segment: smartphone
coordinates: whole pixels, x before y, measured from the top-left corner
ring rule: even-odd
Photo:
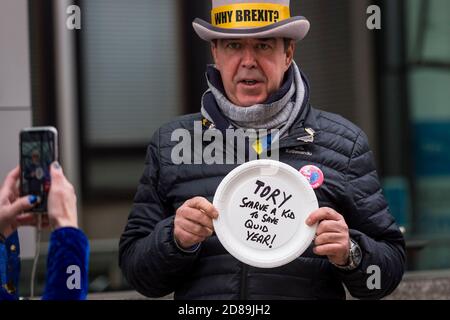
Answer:
[[[20,192],[22,196],[27,195],[36,195],[41,201],[33,207],[32,212],[41,213],[47,212],[47,201],[51,183],[50,174],[50,167],[51,163],[58,160],[58,134],[56,128],[52,127],[35,127],[22,129],[20,135],[20,166],[21,170],[20,183]]]

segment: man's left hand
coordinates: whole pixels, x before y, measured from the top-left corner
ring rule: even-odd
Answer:
[[[330,208],[326,207],[322,207],[310,214],[305,223],[310,226],[314,225],[315,223],[319,223],[316,232],[314,253],[321,256],[325,255],[328,257],[329,261],[337,265],[347,265],[349,257],[350,244],[349,239],[350,239],[348,227],[342,215]]]

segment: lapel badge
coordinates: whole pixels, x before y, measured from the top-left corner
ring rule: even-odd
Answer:
[[[306,177],[313,189],[318,189],[324,182],[324,177],[323,173],[321,169],[313,165],[306,165],[299,170],[302,175]]]
[[[305,133],[306,131],[307,135],[297,138],[298,141],[301,141],[305,143],[313,143],[314,141],[315,131],[311,128],[305,128]]]

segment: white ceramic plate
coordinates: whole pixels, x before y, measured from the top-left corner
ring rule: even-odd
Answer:
[[[317,225],[311,227],[306,225],[305,221],[309,214],[318,208],[318,202],[315,193],[306,178],[289,165],[273,160],[256,160],[244,164],[236,168],[227,175],[220,184],[216,191],[213,202],[219,213],[219,218],[214,221],[215,231],[220,241],[229,253],[239,260],[249,265],[262,268],[272,268],[286,264],[298,257],[305,251],[314,239]]]

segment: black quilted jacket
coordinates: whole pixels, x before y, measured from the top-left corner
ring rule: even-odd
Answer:
[[[193,131],[193,122],[202,120],[201,114],[183,116],[161,127],[154,135],[148,148],[145,170],[141,179],[130,215],[120,241],[119,264],[126,278],[137,291],[149,297],[160,297],[175,291],[175,299],[346,299],[343,283],[354,297],[376,299],[381,298],[394,290],[402,278],[405,262],[404,239],[389,211],[387,204],[382,194],[373,159],[365,134],[353,124],[339,116],[318,110],[306,103],[287,137],[280,142],[280,160],[298,170],[309,163],[318,166],[324,173],[325,183],[315,191],[320,205],[330,207],[343,215],[350,229],[350,235],[360,246],[363,252],[363,258],[359,267],[352,271],[342,271],[333,266],[326,257],[316,256],[312,251],[312,246],[300,257],[285,266],[269,269],[260,269],[243,264],[227,253],[215,235],[203,242],[196,253],[185,253],[176,248],[173,238],[173,218],[177,208],[186,200],[195,196],[203,196],[212,202],[215,191],[221,180],[237,165],[174,165],[171,161],[171,149],[178,142],[171,142],[171,133],[179,127]],[[372,273],[367,271],[370,265],[377,265],[381,272],[381,289],[368,289],[367,282]],[[313,142],[303,142],[297,138],[305,135],[305,128],[313,128],[316,134]]]

